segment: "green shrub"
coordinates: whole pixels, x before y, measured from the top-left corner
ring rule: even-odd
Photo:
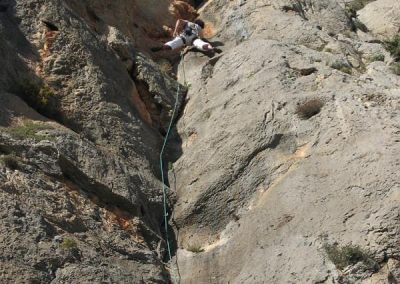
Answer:
[[[397,34],[392,38],[384,41],[384,46],[390,53],[396,62],[400,60],[400,35]]]
[[[43,85],[39,90],[39,91],[37,95],[37,99],[40,104],[44,106],[48,104],[50,99],[55,96],[54,92],[52,91],[48,85]]]
[[[194,243],[196,244],[192,244],[188,246],[187,250],[195,253],[199,253],[204,251],[204,250],[201,246],[200,244]]]
[[[71,238],[64,238],[62,244],[61,242],[61,247],[64,249],[71,249],[77,247],[77,244],[75,240]]]
[[[324,104],[320,99],[311,99],[297,106],[296,110],[296,114],[302,119],[308,119],[317,114],[320,112]]]
[[[22,125],[14,126],[1,129],[5,132],[9,134],[15,138],[23,140],[24,139],[32,139],[36,141],[40,141],[46,139],[46,137],[37,134],[37,132],[43,130],[48,129],[50,128],[41,124],[26,120],[27,121],[24,121]]]
[[[42,108],[48,105],[51,98],[55,97],[55,94],[49,86],[45,84],[41,84],[35,81],[31,80],[26,80],[17,84],[17,88],[16,92],[25,100],[32,106],[36,108]]]
[[[337,61],[331,64],[331,68],[332,68],[336,69],[342,72],[350,75],[352,74],[352,70],[350,66],[347,64],[343,62],[339,62]]]
[[[373,55],[369,58],[370,62],[382,61],[382,63],[385,59],[385,56],[383,54],[379,53]]]
[[[377,264],[372,258],[368,252],[364,250],[362,250],[359,246],[355,245],[351,245],[351,244],[340,247],[336,244],[332,245],[328,244],[325,244],[324,247],[326,253],[327,253],[328,257],[337,268],[341,270],[349,265],[353,265],[359,262],[363,262],[369,269],[375,269]]]

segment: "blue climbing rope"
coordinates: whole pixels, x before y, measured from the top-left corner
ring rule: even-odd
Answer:
[[[173,111],[171,118],[166,135],[165,135],[164,139],[159,158],[160,162],[160,167],[161,177],[163,196],[163,207],[164,221],[165,237],[165,241],[166,241],[169,260],[170,260],[172,259],[171,248],[169,239],[168,234],[168,215],[167,208],[168,210],[167,199],[167,188],[165,184],[164,169],[163,156],[164,152],[169,136],[173,123],[177,109],[179,98],[180,88],[180,84],[178,83],[177,91],[176,94],[175,99],[175,103]],[[181,61],[182,61],[184,57],[184,53],[181,53]]]

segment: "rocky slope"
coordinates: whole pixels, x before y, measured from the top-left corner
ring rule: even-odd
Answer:
[[[2,283],[270,283],[395,283],[400,282],[400,213],[399,209],[400,91],[400,39],[396,50],[396,35],[400,26],[398,4],[391,1],[282,0],[194,1],[122,1],[2,0],[0,4],[0,189],[0,278]],[[198,14],[207,21],[206,36],[224,52],[212,55],[189,51],[176,67],[179,53],[150,54],[148,48],[168,39],[175,16],[193,18],[197,12],[189,5],[199,6]],[[158,157],[177,93],[181,112],[168,147],[170,198],[174,203],[170,223],[174,258],[167,264],[161,187]]]

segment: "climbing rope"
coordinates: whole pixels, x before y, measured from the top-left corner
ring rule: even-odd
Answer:
[[[165,184],[164,169],[163,156],[164,152],[169,136],[175,117],[175,116],[177,109],[179,98],[180,88],[180,84],[178,83],[177,91],[176,93],[175,100],[175,104],[173,110],[173,111],[169,125],[165,136],[164,139],[159,158],[160,164],[161,179],[162,183],[163,199],[163,205],[164,223],[165,235],[165,239],[167,246],[168,255],[169,261],[172,259],[171,248],[169,239],[168,234],[168,215],[167,208],[168,210],[167,199],[167,188]],[[184,54],[182,51],[180,57],[180,59],[182,63],[184,58]],[[183,67],[183,73],[184,71],[184,65]]]

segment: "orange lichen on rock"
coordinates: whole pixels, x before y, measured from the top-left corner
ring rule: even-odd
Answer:
[[[41,60],[35,68],[36,72],[36,74],[40,77],[44,76],[43,75],[43,61],[51,55],[51,50],[55,40],[56,40],[57,36],[59,33],[59,31],[49,30],[47,27],[46,29],[42,35],[42,39],[40,41],[42,42],[42,46],[39,50],[39,52]]]
[[[44,43],[41,53],[42,58],[45,58],[49,56],[51,52],[52,45],[53,45],[56,38],[59,33],[58,31],[47,30],[44,34]]]
[[[143,101],[135,85],[133,89],[131,99],[132,97],[132,102],[138,113],[141,119],[147,124],[151,126],[153,123],[151,116],[151,115],[148,110],[145,103]]]
[[[216,32],[213,24],[209,22],[207,22],[206,21],[205,26],[203,30],[203,37],[206,38],[210,38],[214,36]]]

